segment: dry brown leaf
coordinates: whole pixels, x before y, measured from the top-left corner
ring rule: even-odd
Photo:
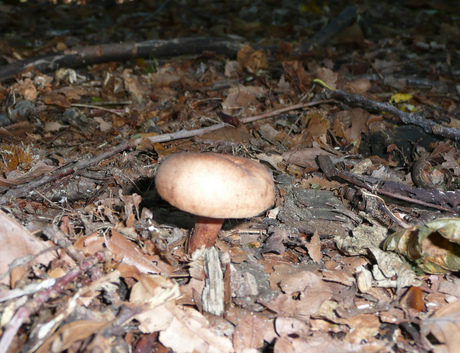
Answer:
[[[143,333],[161,331],[159,339],[162,344],[174,350],[174,352],[181,353],[197,352],[202,353],[221,353],[232,352],[232,343],[228,338],[219,336],[210,328],[209,323],[204,316],[194,309],[189,307],[180,307],[171,302],[169,302],[143,314],[140,329]]]
[[[308,316],[317,313],[322,304],[327,300],[331,298],[331,291],[328,285],[317,275],[312,272],[306,271],[301,271],[289,275],[281,280],[280,286],[285,294],[282,294],[272,300],[268,301],[260,300],[263,305],[281,315],[293,315]]]
[[[279,346],[275,343],[275,352],[278,353],[290,352],[295,353],[388,353],[392,352],[392,348],[384,342],[377,342],[368,344],[364,343],[360,344],[351,344],[331,337],[328,333],[318,332],[308,338],[283,336],[284,338]]]
[[[352,274],[348,269],[324,269],[323,271],[322,269],[323,279],[328,281],[331,282],[335,282],[343,284],[347,286],[351,286],[356,282],[355,279]]]
[[[292,274],[288,276],[281,281],[280,286],[284,292],[288,294],[292,294],[311,290],[317,292],[326,292],[330,293],[330,288],[322,280],[319,276],[312,272],[306,271],[300,271]]]
[[[143,274],[139,279],[139,282],[133,285],[130,295],[130,302],[134,303],[138,302],[139,303],[144,302],[148,300],[153,297],[159,296],[168,289],[173,290],[178,290],[177,285],[171,280],[165,277],[158,275]]]
[[[318,166],[316,162],[316,157],[319,155],[332,155],[331,153],[324,150],[318,147],[314,147],[310,148],[305,148],[297,150],[291,150],[283,153],[282,156],[283,160],[287,163],[290,163],[306,168],[318,170]]]
[[[11,90],[15,92],[17,94],[21,96],[25,99],[29,101],[35,101],[37,97],[37,90],[34,84],[30,78],[27,78],[23,80],[18,82],[11,87]]]
[[[110,131],[112,127],[112,123],[110,122],[106,122],[103,118],[99,117],[94,117],[94,120],[99,123],[99,127],[101,131],[101,132],[105,132]]]
[[[309,243],[306,244],[307,249],[309,254],[313,261],[319,264],[320,263],[322,258],[321,249],[321,243],[319,235],[317,231],[315,231]]]
[[[234,127],[225,127],[221,129],[204,134],[195,138],[196,141],[212,143],[219,141],[224,141],[233,143],[244,144],[249,143],[250,134],[246,126],[242,125],[236,128]]]
[[[131,69],[124,69],[122,76],[124,81],[125,89],[129,92],[131,96],[134,101],[140,103],[144,101],[144,97],[148,92],[150,89],[140,83],[137,77],[133,75]]]
[[[81,100],[81,96],[86,94],[86,90],[84,89],[73,86],[65,86],[56,91],[55,89],[55,92],[60,93],[66,96],[69,100],[74,101],[79,101]]]
[[[324,82],[330,87],[334,89],[338,88],[337,87],[338,74],[327,68],[322,67],[317,69],[315,73],[316,77]]]
[[[351,93],[358,94],[362,94],[368,91],[372,86],[371,82],[368,79],[364,78],[359,78],[355,80],[350,82],[345,85],[345,90]]]
[[[70,108],[71,104],[67,97],[63,95],[56,92],[50,92],[42,97],[43,101],[46,105],[55,105],[62,108]]]
[[[112,237],[106,240],[106,244],[107,248],[112,252],[112,255],[115,261],[119,261],[124,263],[128,265],[132,265],[137,267],[142,273],[151,273],[156,274],[161,273],[161,269],[146,259],[145,257],[133,243],[125,238],[122,234],[115,229],[112,229]]]
[[[301,62],[297,61],[286,61],[282,63],[284,69],[287,73],[290,78],[298,88],[302,92],[306,92],[308,89],[313,79],[311,75],[306,72]]]
[[[243,316],[243,312],[240,312],[238,319],[238,323],[235,329],[233,342],[235,351],[238,353],[243,352],[247,349],[259,349],[263,347],[264,343],[265,332],[267,331],[267,327],[272,327],[273,323],[265,317],[252,313],[246,312]]]
[[[314,141],[316,137],[318,139],[327,146],[327,134],[330,127],[330,123],[328,119],[325,111],[321,110],[312,110],[307,113],[307,118],[309,119],[308,126],[308,136],[307,145],[311,146],[312,142],[312,138]]]
[[[233,112],[230,110],[246,107],[257,102],[257,98],[264,96],[267,92],[266,88],[260,87],[248,86],[238,85],[238,86],[230,88],[228,92],[228,95],[224,102],[222,102],[222,106],[225,114],[230,114]]]
[[[0,273],[4,273],[8,271],[10,265],[13,261],[21,259],[27,256],[33,256],[50,247],[47,244],[37,239],[24,227],[6,214],[0,210]],[[32,260],[32,264],[43,263],[46,267],[55,257],[50,251],[39,256],[35,259],[28,259]],[[8,275],[0,279],[0,283],[10,285],[10,278]],[[20,264],[25,264],[26,259],[24,259],[24,263]]]
[[[72,322],[61,327],[42,345],[35,351],[38,353],[46,353],[54,351],[58,351],[60,352],[64,351],[76,342],[84,339],[98,332],[111,323],[109,322],[101,322],[86,320]]]
[[[361,140],[361,134],[367,134],[369,130],[367,126],[367,122],[370,114],[360,108],[356,108],[350,111],[342,111],[338,113],[334,116],[333,131],[334,135],[345,139],[348,143],[352,143],[359,147]]]
[[[45,123],[44,130],[48,132],[55,132],[60,130],[64,125],[58,122],[54,121],[50,121]]]
[[[317,267],[313,265],[301,264],[294,265],[290,263],[286,263],[286,260],[281,258],[277,262],[274,258],[270,259],[268,256],[273,254],[267,254],[263,256],[266,257],[266,264],[270,264],[267,266],[271,266],[274,268],[272,270],[268,269],[264,270],[268,273],[270,273],[269,281],[270,283],[270,287],[275,290],[279,290],[281,281],[294,273],[306,271],[312,271]],[[286,237],[290,235],[287,231],[285,234],[280,234],[280,237]]]
[[[377,315],[373,314],[362,314],[348,319],[347,320],[346,324],[350,327],[350,331],[347,335],[345,339],[351,343],[358,344],[363,341],[368,341],[379,333],[380,321]]]
[[[459,352],[457,351],[460,346],[460,300],[446,305],[440,309],[433,315],[430,318],[423,320],[421,325],[423,334],[426,335],[431,331],[431,332],[441,344],[438,348],[441,350],[443,345],[447,350],[442,350],[451,353]]]
[[[250,45],[245,45],[238,51],[237,56],[237,60],[239,64],[240,64],[242,68],[247,68],[249,72],[255,73],[260,70],[267,69],[268,65],[265,52],[262,50],[255,51]]]
[[[300,186],[304,189],[311,189],[313,185],[316,189],[319,185],[320,186],[322,190],[326,190],[337,189],[341,187],[343,185],[339,182],[334,180],[330,181],[321,176],[316,175],[312,175],[307,178],[301,180],[300,182]]]
[[[25,183],[43,174],[43,173],[47,173],[52,171],[57,168],[46,165],[43,161],[37,161],[34,165],[28,172],[21,175],[17,175],[13,176],[11,172],[8,176],[8,179],[2,178],[0,176],[0,187],[8,187],[20,185]],[[15,173],[18,174],[20,173]]]
[[[280,336],[296,335],[300,337],[307,337],[310,331],[310,326],[304,320],[300,320],[296,318],[290,317],[278,317],[275,321],[275,327],[276,333]]]

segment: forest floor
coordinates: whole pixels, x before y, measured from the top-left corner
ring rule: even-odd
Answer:
[[[404,1],[396,2],[354,1],[238,1],[232,2],[167,0],[162,2],[136,1],[120,4],[110,1],[65,4],[34,0],[24,3],[0,1],[0,207],[0,327],[0,352],[8,352],[434,352],[457,352],[460,345],[460,222],[457,209],[460,202],[460,152],[456,141],[460,138],[460,10],[454,1]],[[168,205],[155,190],[156,169],[169,156],[183,152],[208,152],[245,157],[260,162],[273,177],[277,196],[271,209],[251,219],[226,219],[214,248],[188,253],[188,240],[194,226],[194,216]],[[208,296],[215,289],[215,304]]]

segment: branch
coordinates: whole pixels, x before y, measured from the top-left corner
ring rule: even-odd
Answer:
[[[0,205],[8,203],[12,199],[16,199],[27,195],[39,187],[56,181],[64,177],[75,173],[83,169],[96,165],[103,160],[128,149],[135,148],[142,142],[143,138],[137,138],[123,142],[110,150],[92,158],[80,160],[76,163],[57,170],[52,173],[45,173],[40,177],[21,186],[15,189],[11,189],[0,198]],[[149,137],[146,138],[153,143],[169,142],[169,141],[203,135],[202,134],[220,129],[230,125],[223,123],[190,131],[180,131],[173,133]],[[299,104],[287,107],[274,111],[256,116],[241,119],[241,122],[246,123],[278,115],[284,112],[295,110],[310,106],[331,102],[331,100],[321,100],[321,101]]]
[[[44,73],[56,70],[62,67],[74,68],[99,63],[114,61],[126,61],[141,57],[171,57],[184,55],[199,54],[205,51],[213,52],[233,58],[241,48],[244,43],[224,40],[220,38],[199,38],[181,38],[169,40],[153,40],[142,42],[115,43],[76,48],[52,54],[47,54],[19,61],[0,67],[0,82],[13,78],[19,73],[26,71],[39,71]],[[339,15],[323,28],[310,40],[302,44],[294,50],[294,54],[303,54],[317,47],[328,45],[335,36],[356,21],[357,15],[357,7],[348,5]],[[271,52],[275,52],[278,48],[269,46],[256,48]]]
[[[359,175],[346,171],[337,169],[331,160],[329,156],[318,156],[318,162],[320,167],[323,172],[329,179],[337,177],[345,180],[364,189],[407,202],[437,209],[453,213],[457,211],[457,207],[460,203],[460,193],[456,191],[451,191],[443,192],[436,190],[428,190],[421,188],[413,188],[402,183],[394,182],[363,175]]]
[[[154,40],[137,43],[133,42],[129,43],[119,43],[105,44],[78,48],[67,50],[52,54],[47,54],[32,58],[19,61],[0,67],[0,82],[13,78],[17,74],[26,71],[34,71],[47,72],[56,70],[62,67],[69,67],[73,68],[88,65],[105,62],[116,61],[125,61],[141,57],[169,57],[194,54],[200,54],[204,51],[209,51],[228,56],[235,56],[237,52],[242,46],[242,44],[234,41],[227,41],[217,38],[181,38],[170,40]]]
[[[38,311],[51,296],[55,297],[61,294],[65,287],[82,273],[90,269],[97,264],[106,261],[106,254],[102,251],[82,261],[79,266],[75,268],[62,277],[51,287],[40,291],[33,300],[31,300],[17,310],[17,311],[5,327],[0,340],[0,353],[6,353],[17,332],[24,321],[31,316],[34,312]]]
[[[392,114],[400,119],[404,124],[411,124],[422,127],[427,133],[441,136],[458,140],[460,139],[460,130],[453,128],[444,126],[424,118],[416,113],[408,113],[400,110],[388,103],[377,102],[363,96],[349,93],[341,90],[331,90],[326,87],[326,97],[343,101],[352,106],[360,106],[367,110],[375,110]]]

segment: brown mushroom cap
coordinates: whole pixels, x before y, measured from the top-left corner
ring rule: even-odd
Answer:
[[[215,218],[243,218],[255,216],[273,206],[275,195],[275,189],[273,180],[270,174],[260,163],[244,158],[235,156],[210,153],[178,153],[167,158],[160,166],[157,172],[155,180],[156,189],[162,198],[174,206],[182,210],[199,216]]]

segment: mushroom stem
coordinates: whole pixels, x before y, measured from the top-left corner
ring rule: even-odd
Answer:
[[[196,220],[195,229],[191,237],[189,245],[189,254],[192,254],[195,250],[200,249],[203,245],[207,248],[212,247],[215,243],[219,232],[222,226],[224,219],[212,218],[200,216],[196,216]]]

